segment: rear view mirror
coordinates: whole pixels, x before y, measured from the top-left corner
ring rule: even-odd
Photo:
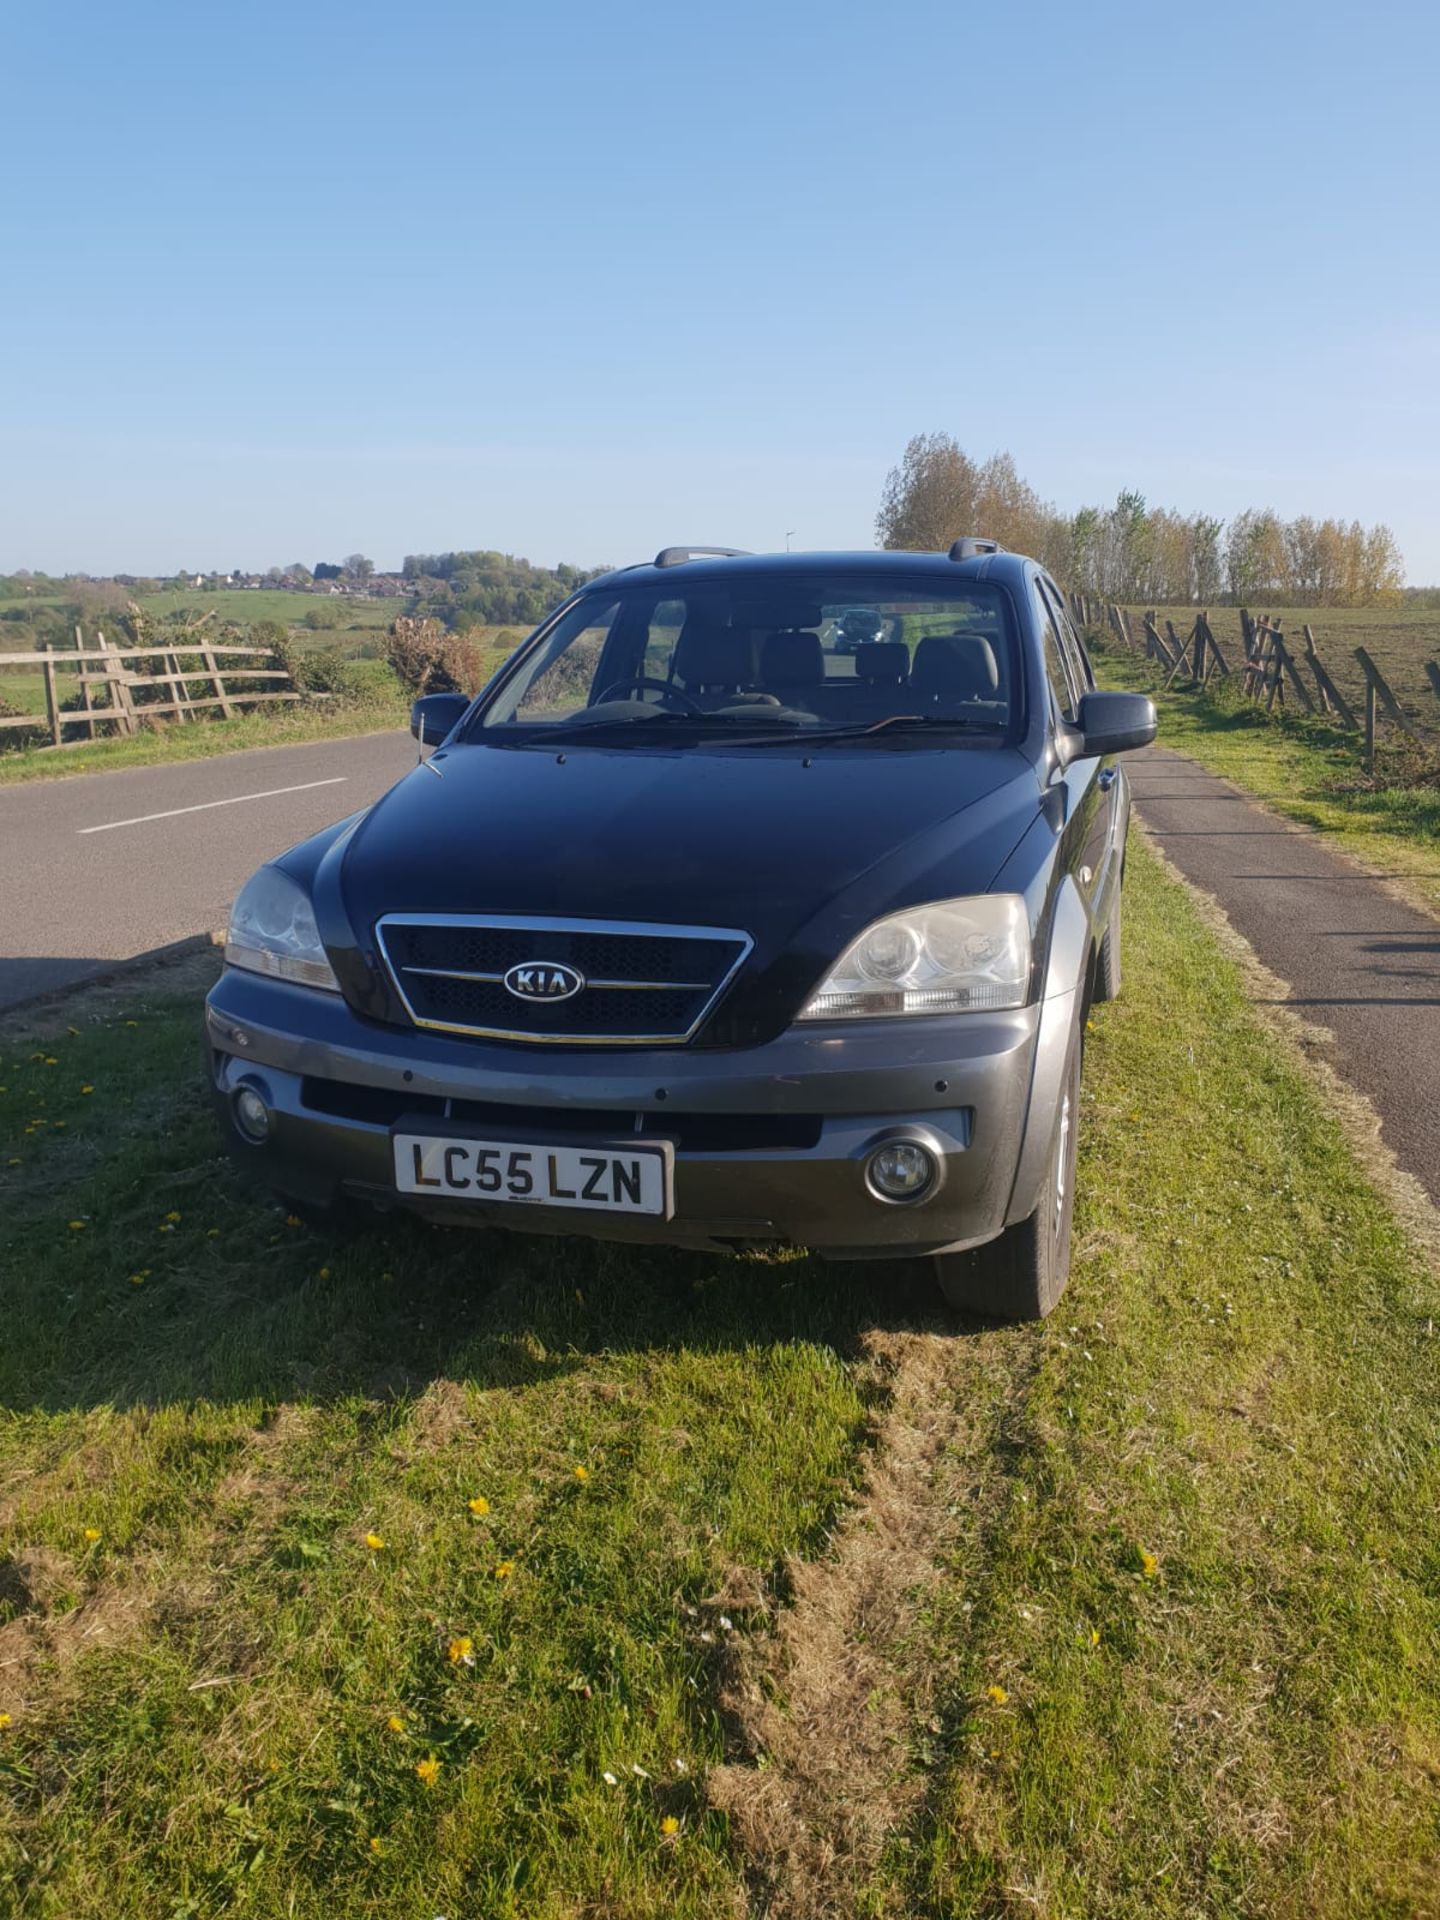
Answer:
[[[1146,695],[1126,692],[1089,692],[1081,698],[1076,730],[1083,738],[1080,754],[1100,757],[1148,746],[1157,736],[1157,715],[1154,701]],[[1070,758],[1080,757],[1072,751]]]
[[[411,733],[422,746],[439,746],[470,706],[470,700],[466,695],[457,693],[439,693],[421,697],[411,705]]]

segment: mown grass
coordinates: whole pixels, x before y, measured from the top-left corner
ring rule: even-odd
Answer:
[[[192,1003],[114,1004],[0,1048],[0,1251],[8,1318],[0,1369],[0,1706],[0,1904],[17,1915],[725,1915],[768,1908],[756,1865],[704,1796],[704,1770],[729,1751],[720,1679],[727,1642],[756,1623],[707,1603],[733,1567],[758,1569],[783,1599],[788,1555],[819,1560],[866,1468],[883,1386],[861,1354],[869,1326],[934,1324],[923,1277],[903,1267],[823,1268],[801,1257],[733,1261],[397,1227],[344,1245],[317,1238],[235,1184],[202,1115]],[[816,1911],[917,1915],[1425,1915],[1440,1881],[1440,1592],[1435,1555],[1439,1293],[1284,1049],[1260,1027],[1186,894],[1138,846],[1131,853],[1127,997],[1093,1018],[1073,1289],[1048,1327],[959,1331],[948,1393],[1007,1378],[1010,1411],[949,1452],[937,1477],[947,1575],[927,1594],[910,1655],[941,1702],[911,1753],[924,1796],[866,1885],[816,1887]]]
[[[1411,892],[1433,910],[1440,908],[1440,783],[1432,769],[1424,779],[1408,778],[1412,760],[1390,749],[1378,756],[1378,779],[1364,778],[1355,736],[1304,717],[1266,715],[1262,707],[1241,697],[1237,683],[1211,683],[1211,690],[1162,692],[1164,676],[1149,664],[1103,643],[1093,652],[1097,675],[1106,685],[1151,691],[1161,706],[1161,744],[1187,754],[1208,769],[1246,789],[1289,818],[1331,836],[1357,858],[1404,881]]]

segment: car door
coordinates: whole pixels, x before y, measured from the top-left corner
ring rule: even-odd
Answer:
[[[1098,883],[1102,877],[1109,818],[1105,794],[1098,781],[1103,765],[1094,755],[1073,759],[1058,777],[1067,791],[1065,841],[1066,866],[1073,873],[1094,923],[1098,921]],[[1059,612],[1046,583],[1038,574],[1031,579],[1033,604],[1040,629],[1046,676],[1056,723],[1076,725],[1084,685],[1076,653],[1062,642]]]

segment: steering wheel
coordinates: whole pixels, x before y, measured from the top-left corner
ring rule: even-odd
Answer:
[[[647,688],[657,691],[666,700],[675,702],[686,714],[701,715],[706,711],[698,702],[668,681],[642,674],[625,681],[617,681],[605,689],[592,704],[601,704],[611,699],[625,696],[633,689]]]

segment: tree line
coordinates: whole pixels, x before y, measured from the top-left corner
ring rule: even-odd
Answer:
[[[1224,601],[1303,605],[1399,604],[1403,595],[1404,565],[1394,536],[1388,526],[1302,516],[1286,522],[1270,509],[1248,509],[1229,519],[1150,506],[1139,491],[1123,490],[1112,507],[1087,506],[1068,516],[1043,499],[1019,475],[1007,452],[977,463],[947,433],[912,437],[901,461],[888,475],[875,525],[883,548],[945,550],[960,534],[978,533],[1038,559],[1070,588],[1126,603],[1207,605]]]
[[[539,567],[522,558],[489,550],[407,555],[402,564],[402,578],[412,586],[418,608],[458,630],[481,624],[534,625],[566,597],[606,568],[585,569],[564,562],[553,568]]]

